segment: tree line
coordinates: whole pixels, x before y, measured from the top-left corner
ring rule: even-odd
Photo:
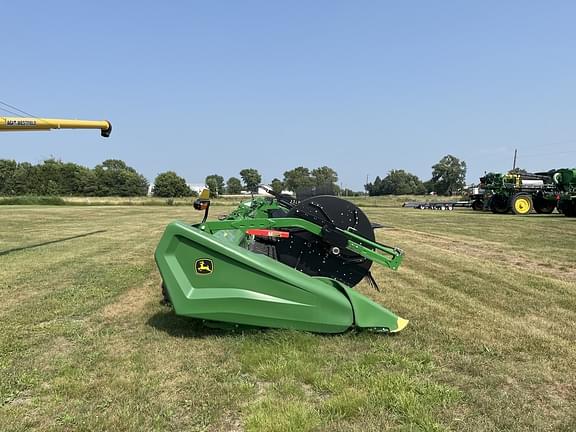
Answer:
[[[282,180],[275,178],[269,183],[274,192],[279,193],[286,190],[293,191],[323,187],[329,186],[329,190],[333,193],[343,193],[347,195],[361,194],[347,189],[341,191],[337,184],[338,176],[335,170],[327,166],[311,169],[301,166],[285,171]],[[240,194],[242,191],[257,192],[263,178],[256,168],[246,168],[239,171],[239,178],[234,176],[225,181],[223,176],[216,174],[207,175],[205,182],[212,196]],[[187,196],[191,191],[187,188],[185,179],[171,171],[159,175],[154,182],[153,192],[154,196],[170,197]]]
[[[65,162],[51,158],[37,164],[4,159],[0,159],[0,196],[40,195],[49,196],[147,196],[150,184],[144,176],[121,160],[113,159],[106,160],[92,168],[69,162]],[[338,181],[337,172],[327,166],[311,169],[300,167],[285,172],[283,181],[275,177],[270,184],[273,190],[279,193],[286,189],[293,190],[304,187],[310,187],[327,183],[334,184]],[[225,194],[240,194],[243,190],[256,193],[263,178],[256,168],[241,169],[239,177],[231,177],[225,182],[223,177],[217,174],[208,175],[204,181],[213,196]],[[197,195],[190,188],[184,178],[172,171],[161,172],[155,179],[152,188],[152,195],[160,197],[184,197]]]
[[[109,159],[91,169],[74,163],[66,163],[52,158],[35,165],[27,162],[18,163],[13,160],[0,160],[0,196],[37,195],[72,196],[144,196],[148,194],[149,184],[145,177],[121,160]],[[377,176],[373,183],[367,183],[364,188],[370,196],[393,194],[422,194],[430,192],[441,194],[451,194],[461,191],[465,183],[466,163],[451,155],[447,155],[432,167],[432,178],[424,183],[416,176],[403,170],[392,170],[384,177]],[[347,189],[341,189],[338,185],[338,175],[335,170],[327,166],[311,169],[301,166],[283,172],[283,179],[274,178],[269,185],[277,193],[287,190],[297,192],[312,190],[319,192],[351,196],[364,194]],[[256,168],[245,168],[240,171],[238,177],[233,176],[226,180],[220,174],[210,174],[205,179],[205,183],[213,197],[226,194],[238,194],[243,191],[257,192],[262,177]],[[160,174],[155,178],[152,189],[152,195],[160,197],[184,197],[197,195],[187,184],[185,179],[173,171],[167,171]]]
[[[35,195],[70,196],[147,196],[149,184],[146,178],[123,161],[112,159],[106,160],[92,169],[73,163],[66,163],[52,158],[35,165],[27,162],[18,163],[13,160],[0,160],[0,195],[5,196]]]
[[[430,180],[423,182],[416,176],[403,170],[392,170],[384,177],[377,176],[373,182],[365,184],[365,189],[370,196],[387,195],[393,194],[400,195],[434,193],[441,195],[449,195],[460,193],[465,186],[466,168],[466,163],[452,155],[446,155],[439,162],[432,166],[432,176]]]

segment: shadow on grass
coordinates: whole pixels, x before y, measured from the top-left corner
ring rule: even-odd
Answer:
[[[101,233],[107,232],[107,230],[99,230],[91,232],[63,238],[59,239],[52,240],[40,243],[17,247],[4,250],[0,251],[0,256],[8,255],[9,254],[15,252],[31,249],[47,245],[52,244],[63,242],[74,239],[81,238]]]
[[[233,323],[213,322],[194,318],[175,315],[172,310],[167,309],[164,311],[158,312],[148,319],[147,324],[156,329],[164,332],[173,337],[194,338],[201,338],[215,336],[230,336],[234,337],[246,335],[271,334],[274,332],[293,332],[314,335],[320,338],[336,338],[346,334],[361,337],[379,337],[385,335],[387,338],[392,337],[397,337],[397,333],[387,333],[351,328],[340,333],[318,333],[310,331],[302,331],[283,328],[271,328],[231,324]]]
[[[151,327],[164,332],[174,337],[199,338],[214,336],[238,336],[248,334],[264,333],[267,329],[258,327],[240,326],[234,326],[233,324],[209,322],[205,320],[175,315],[170,309],[165,311],[158,312],[149,318],[147,322]]]

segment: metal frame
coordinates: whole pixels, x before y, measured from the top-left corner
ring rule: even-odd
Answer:
[[[224,230],[240,230],[245,231],[248,229],[261,228],[268,229],[291,228],[298,228],[303,229],[317,236],[322,237],[322,227],[306,220],[298,218],[259,218],[255,219],[226,220],[218,221],[210,221],[192,226],[211,234]],[[374,242],[364,238],[356,234],[350,230],[343,230],[339,228],[335,228],[338,232],[347,237],[348,242],[346,248],[370,260],[393,270],[396,270],[402,263],[404,252],[400,249]],[[382,252],[386,255],[374,251],[376,250]]]

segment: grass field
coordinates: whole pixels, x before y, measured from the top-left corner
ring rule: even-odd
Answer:
[[[277,330],[230,333],[207,329],[192,321],[177,317],[160,304],[159,280],[152,253],[166,223],[173,219],[197,221],[201,216],[188,207],[89,207],[3,206],[0,215],[0,431],[60,430],[81,431],[202,431],[321,431],[444,430],[474,431],[543,430],[576,431],[576,220],[557,215],[521,217],[492,215],[466,211],[440,212],[366,207],[368,217],[389,227],[378,231],[378,240],[404,248],[407,259],[397,273],[379,268],[373,272],[383,290],[379,293],[362,284],[359,289],[411,322],[403,332],[393,336],[363,332],[332,336]],[[229,209],[216,205],[213,216]]]
[[[28,196],[7,197],[0,197],[0,205],[58,205],[83,206],[192,206],[195,197],[177,198],[137,197],[68,197],[46,196]],[[423,195],[386,195],[371,197],[367,196],[353,197],[344,197],[359,206],[364,207],[401,207],[404,202],[413,201],[423,202],[430,201],[434,202],[457,201],[465,198],[459,196],[447,197]],[[213,202],[223,206],[236,205],[242,201],[248,200],[250,196],[244,195],[224,195],[212,200]]]

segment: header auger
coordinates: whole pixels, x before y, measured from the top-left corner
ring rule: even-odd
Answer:
[[[408,322],[353,289],[364,277],[377,286],[369,271],[373,262],[394,270],[400,266],[404,255],[401,250],[376,242],[372,225],[364,213],[352,203],[333,196],[316,196],[301,201],[282,195],[270,197],[256,197],[241,203],[237,209],[219,220],[207,220],[209,201],[206,190],[197,201],[195,207],[206,212],[203,222],[191,225],[180,221],[169,224],[156,250],[155,257],[162,278],[164,301],[172,305],[176,314],[200,319],[210,326],[227,327],[249,326],[293,329],[325,333],[338,333],[353,328],[390,332],[401,331]]]
[[[43,131],[55,129],[100,129],[102,137],[109,137],[112,130],[112,126],[110,122],[106,120],[80,120],[70,119],[48,118],[24,117],[0,117],[0,131]]]

